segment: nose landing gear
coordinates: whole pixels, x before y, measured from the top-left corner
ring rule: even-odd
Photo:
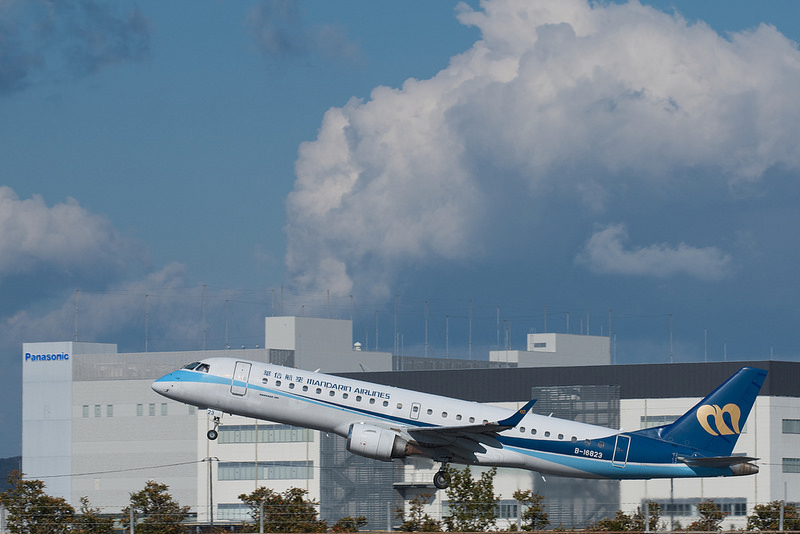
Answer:
[[[207,432],[207,438],[212,441],[217,439],[219,434],[217,430],[220,424],[221,418],[221,414],[217,415],[214,410],[208,410],[209,415],[211,415],[213,419],[213,428]]]

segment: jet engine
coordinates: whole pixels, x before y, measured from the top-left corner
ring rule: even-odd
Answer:
[[[354,423],[349,428],[346,444],[346,449],[350,452],[358,455],[383,461],[390,461],[394,458],[402,458],[408,456],[409,452],[408,442],[402,438],[394,431],[363,423]]]

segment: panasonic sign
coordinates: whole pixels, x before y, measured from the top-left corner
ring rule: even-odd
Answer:
[[[25,362],[48,361],[62,361],[69,360],[70,357],[68,353],[42,354],[34,354],[26,352],[25,355]]]

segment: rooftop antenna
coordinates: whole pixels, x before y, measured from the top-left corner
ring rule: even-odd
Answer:
[[[469,299],[469,317],[468,340],[468,359],[471,360],[472,352],[472,324],[473,314],[472,299]]]
[[[394,340],[393,353],[396,357],[399,353],[398,346],[398,303],[399,295],[395,294],[394,305]]]
[[[449,315],[446,315],[446,358],[449,358]]]
[[[496,335],[497,337],[496,342],[496,346],[499,351],[500,347],[500,307],[498,304],[497,308],[496,321]]]
[[[546,333],[548,332],[547,323],[547,305],[544,305],[544,330],[542,330]]]
[[[428,355],[428,315],[429,311],[428,304],[427,300],[424,302],[425,306],[425,342],[424,355],[427,359]]]
[[[206,291],[207,285],[203,283],[202,300],[202,317],[203,347],[204,352],[206,349],[207,327],[206,326]]]
[[[149,328],[149,294],[146,294],[145,297],[145,352],[148,352]]]
[[[670,359],[670,363],[673,363],[673,356],[674,358],[673,349],[673,315],[669,313],[669,319],[670,331],[669,335],[670,345],[670,353],[669,357]]]
[[[74,333],[74,341],[77,342],[79,337],[78,335],[79,327],[79,298],[80,290],[76,288],[75,293],[75,310]]]

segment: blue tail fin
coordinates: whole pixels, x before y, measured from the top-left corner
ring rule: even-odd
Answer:
[[[745,366],[675,422],[658,429],[658,433],[661,438],[678,444],[694,447],[713,456],[730,456],[758,393],[766,378],[767,371]]]

